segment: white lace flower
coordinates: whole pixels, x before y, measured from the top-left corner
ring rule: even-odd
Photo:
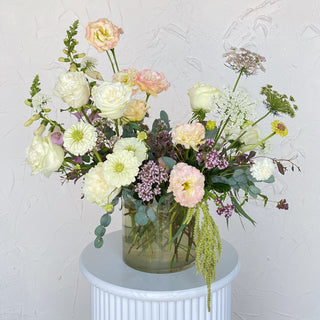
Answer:
[[[111,203],[114,198],[118,195],[121,189],[109,184],[105,179],[103,173],[103,163],[99,162],[95,167],[91,168],[84,178],[84,182],[83,191],[85,197],[88,202],[97,204],[99,206],[104,206]]]
[[[80,156],[85,154],[86,152],[90,150],[95,146],[97,139],[97,133],[95,127],[87,123],[82,122],[78,122],[65,131],[63,139],[65,144],[63,144],[67,151],[68,151],[74,155]]]
[[[243,87],[233,92],[232,88],[229,87],[224,89],[224,90],[219,97],[215,102],[215,111],[219,114],[221,121],[225,121],[229,118],[227,126],[230,129],[235,128],[239,128],[244,125],[248,121],[254,121],[256,117],[256,112],[255,108],[257,104],[257,102],[251,100],[247,91]]]
[[[38,113],[43,110],[44,106],[52,99],[47,95],[43,94],[39,92],[33,96],[32,99],[32,106],[35,113]]]
[[[138,139],[134,137],[129,137],[131,138],[123,138],[117,141],[114,146],[113,152],[117,152],[123,150],[132,151],[140,164],[147,158],[147,148],[145,144],[141,141]]]
[[[106,160],[103,164],[103,171],[105,180],[116,187],[126,186],[135,181],[135,178],[138,173],[139,169],[139,163],[137,159],[132,151],[123,150],[108,155]]]
[[[274,165],[272,160],[267,158],[266,158],[262,160],[257,160],[250,168],[251,175],[257,180],[260,181],[264,181],[268,179],[272,176],[274,169]]]

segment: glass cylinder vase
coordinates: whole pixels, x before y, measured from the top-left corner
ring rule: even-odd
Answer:
[[[182,207],[173,201],[173,197],[168,197],[160,203],[154,202],[150,205],[145,206],[140,203],[138,207],[134,199],[122,199],[123,223],[123,237],[122,241],[123,245],[123,259],[126,264],[135,269],[146,272],[153,273],[166,273],[179,271],[188,268],[194,264],[195,256],[195,246],[193,237],[194,229],[194,218],[186,226],[183,223],[187,214],[187,208]]]

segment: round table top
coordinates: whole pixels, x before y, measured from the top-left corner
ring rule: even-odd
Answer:
[[[196,266],[178,272],[162,274],[148,273],[136,270],[126,265],[122,259],[122,231],[117,231],[105,235],[103,247],[97,250],[91,242],[83,251],[80,257],[80,267],[81,271],[91,284],[108,292],[119,292],[127,296],[140,292],[140,294],[152,295],[165,298],[169,291],[171,297],[173,292],[177,292],[181,295],[184,291],[186,295],[190,296],[190,290],[197,294],[200,292],[206,292],[207,288],[206,283],[203,279],[201,274],[196,275]],[[216,269],[216,281],[212,283],[211,290],[214,291],[219,289],[232,281],[239,271],[240,265],[237,253],[233,246],[222,239],[222,251],[220,259]]]

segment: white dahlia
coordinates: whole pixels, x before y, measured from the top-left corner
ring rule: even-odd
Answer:
[[[103,170],[103,163],[99,162],[95,167],[91,168],[84,178],[84,182],[83,191],[85,197],[88,202],[97,204],[99,206],[104,206],[111,203],[114,198],[118,195],[121,189],[115,187],[115,186],[108,184],[104,177]]]
[[[117,141],[114,146],[113,152],[117,152],[123,150],[132,151],[140,164],[147,158],[147,148],[145,144],[141,141],[138,139],[134,137],[130,137],[128,138],[123,138]]]
[[[272,176],[274,169],[274,165],[272,160],[267,158],[264,158],[266,159],[256,161],[251,167],[250,170],[251,174],[256,180],[260,181],[264,181],[268,179]]]
[[[125,186],[135,181],[135,178],[138,173],[140,164],[138,160],[134,155],[133,151],[121,150],[122,151],[115,152],[107,156],[107,160],[103,164],[103,171],[105,180],[109,183],[117,187]]]
[[[63,144],[67,151],[68,151],[74,155],[79,156],[84,155],[88,151],[92,149],[95,145],[97,140],[97,133],[95,127],[87,123],[82,122],[78,122],[65,131],[63,139],[65,144]]]

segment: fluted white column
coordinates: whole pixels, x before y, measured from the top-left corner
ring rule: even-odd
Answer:
[[[221,259],[217,267],[216,281],[211,285],[211,313],[207,309],[207,287],[201,275],[197,275],[194,267],[175,273],[165,274],[151,274],[138,271],[129,267],[122,262],[121,249],[121,232],[113,232],[106,237],[105,245],[102,249],[95,249],[92,244],[85,248],[80,258],[80,267],[82,272],[91,284],[91,296],[92,320],[231,320],[231,282],[237,274],[240,267],[236,251],[230,244],[224,241]]]

